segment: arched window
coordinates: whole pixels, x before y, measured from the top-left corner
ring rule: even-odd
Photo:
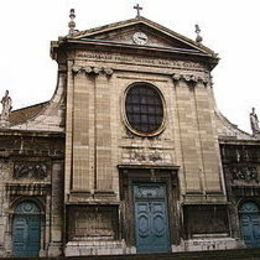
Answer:
[[[150,135],[157,134],[160,129],[162,128],[164,120],[164,106],[162,96],[158,89],[151,84],[141,82],[130,85],[126,93],[125,106],[126,117],[131,130],[138,134],[145,135]]]

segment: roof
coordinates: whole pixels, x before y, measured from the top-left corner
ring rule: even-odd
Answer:
[[[19,109],[12,111],[11,112],[10,117],[10,121],[11,125],[14,125],[21,124],[34,117],[41,111],[49,104],[49,101],[48,101],[46,102],[45,102],[33,105]]]

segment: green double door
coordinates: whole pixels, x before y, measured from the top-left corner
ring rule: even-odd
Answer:
[[[38,256],[40,248],[41,227],[41,223],[40,212],[38,208],[34,203],[30,202],[24,202],[19,204],[16,210],[13,221],[12,236],[12,252],[14,256],[19,257],[23,257]]]
[[[135,219],[135,232],[136,248],[138,253],[168,252],[170,249],[169,228],[167,207],[166,188],[165,184],[159,183],[136,183],[133,188],[134,197]]]

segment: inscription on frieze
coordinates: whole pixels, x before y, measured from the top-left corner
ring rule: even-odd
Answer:
[[[122,160],[124,163],[137,164],[170,164],[172,163],[172,159],[169,153],[165,153],[160,151],[149,151],[141,149],[142,150],[136,149],[138,150],[131,150],[123,153],[122,156]]]
[[[205,71],[206,69],[199,63],[195,62],[166,59],[143,57],[124,55],[119,55],[107,53],[84,52],[78,52],[76,56],[77,58],[86,59],[89,61],[101,61],[106,62],[121,63],[125,63],[137,65],[139,64],[141,65],[158,66],[163,67],[176,68],[185,70],[194,70]]]
[[[27,178],[44,179],[46,176],[47,178],[47,167],[46,163],[38,162],[16,162],[14,168],[13,177],[17,179],[22,178]]]

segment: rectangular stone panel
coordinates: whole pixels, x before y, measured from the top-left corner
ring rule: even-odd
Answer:
[[[73,106],[73,120],[72,147],[73,147],[72,151],[73,159],[72,157],[73,177],[72,186],[73,190],[89,190],[91,187],[92,181],[89,162],[90,148],[90,133],[91,129],[90,125],[94,123],[93,122],[90,115],[92,111],[90,111],[92,99],[92,86],[84,74],[79,74],[75,79]]]
[[[210,103],[210,94],[207,89],[202,85],[198,85],[194,90],[194,96],[196,105],[196,109],[197,125],[199,133],[200,146],[202,161],[202,170],[205,176],[205,188],[206,192],[221,192],[220,176],[219,163],[219,155],[218,157],[219,149],[217,143],[217,138],[215,135],[213,122],[212,118],[214,113]]]
[[[117,239],[118,235],[119,226],[118,213],[118,206],[104,206],[92,205],[90,206],[72,206],[68,207],[67,214],[68,218],[67,233],[69,241],[74,240],[112,240]]]
[[[185,187],[188,192],[202,192],[201,182],[199,173],[200,173],[201,164],[200,151],[198,148],[198,136],[197,125],[196,112],[193,94],[189,88],[184,82],[180,82],[176,87],[176,99],[178,114],[180,141],[182,155],[182,159],[183,171],[185,178],[186,187]]]
[[[228,213],[226,205],[187,205],[183,207],[184,215],[184,222],[185,232],[186,238],[193,238],[197,236],[203,237],[204,234],[206,236],[210,234],[219,235],[229,235],[229,228]]]
[[[96,183],[95,188],[99,191],[112,191],[113,187],[112,167],[111,144],[111,115],[111,90],[110,81],[103,75],[99,75],[95,80],[96,91],[95,98],[95,140],[96,150],[95,154],[96,158],[96,163],[95,168],[96,174],[95,178]]]

